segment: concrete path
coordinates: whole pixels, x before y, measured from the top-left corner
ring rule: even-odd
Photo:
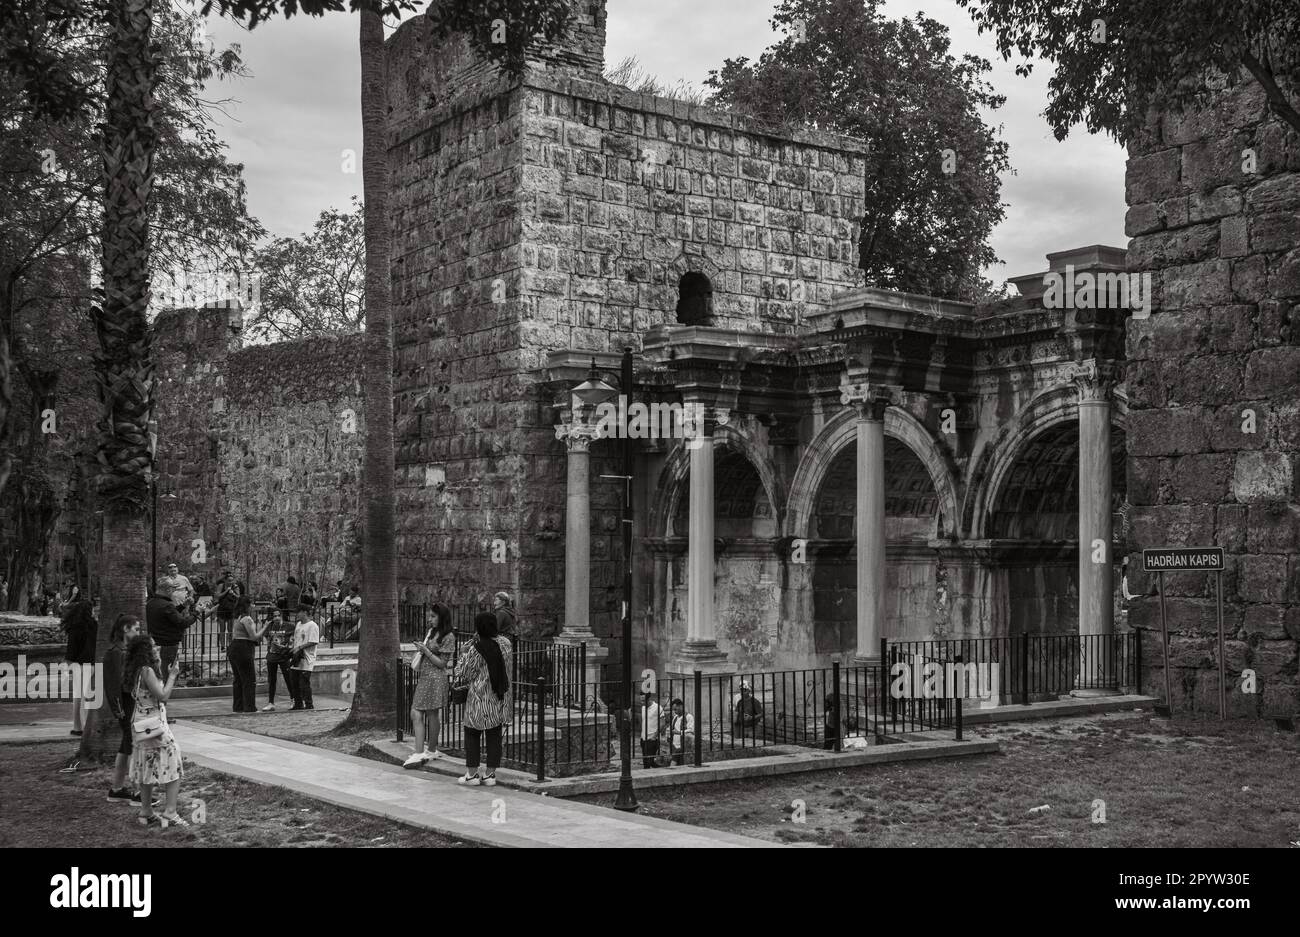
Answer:
[[[72,705],[70,701],[31,703],[7,703],[0,706],[0,743],[22,743],[67,740],[75,745],[76,737],[71,735]],[[231,715],[231,700],[228,692],[222,697],[175,699],[167,704],[169,719],[185,720],[222,715]],[[315,696],[315,709],[333,709],[346,710],[350,705],[342,698]],[[245,718],[258,719],[259,713]],[[259,699],[259,705],[264,705],[264,701]]]
[[[183,721],[173,727],[185,757],[212,770],[295,791],[346,808],[494,846],[606,848],[615,847],[664,848],[752,847],[779,848],[779,844],[689,825],[501,788],[463,787],[450,778],[423,772],[405,771],[399,767],[279,739]]]

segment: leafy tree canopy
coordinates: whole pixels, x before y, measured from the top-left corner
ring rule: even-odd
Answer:
[[[365,319],[365,290],[364,217],[362,205],[354,198],[351,212],[331,208],[320,214],[312,231],[297,238],[279,237],[254,253],[254,265],[259,275],[259,299],[251,318],[246,323],[247,332],[253,340],[282,341],[313,335],[360,332]]]
[[[975,299],[988,290],[979,270],[998,261],[987,237],[1004,215],[999,174],[1009,168],[1006,145],[980,115],[1005,103],[985,79],[991,63],[973,55],[952,56],[947,27],[923,15],[891,21],[880,12],[881,0],[781,0],[771,24],[786,37],[768,48],[756,62],[731,58],[708,78],[715,104],[747,113],[776,128],[809,127],[852,135],[868,142],[865,213],[861,220],[860,263],[872,285],[940,296]]]
[[[1037,57],[1056,66],[1048,85],[1050,99],[1044,114],[1057,139],[1064,139],[1073,125],[1082,124],[1091,132],[1107,132],[1125,144],[1140,131],[1150,109],[1178,111],[1208,104],[1214,94],[1225,86],[1252,79],[1262,86],[1273,112],[1300,133],[1296,94],[1300,91],[1300,4],[1293,0],[1095,0],[1086,4],[1061,0],[957,0],[969,10],[980,31],[993,31],[1001,54],[1009,60],[1015,52],[1026,60],[1017,65],[1017,73],[1029,74]]]

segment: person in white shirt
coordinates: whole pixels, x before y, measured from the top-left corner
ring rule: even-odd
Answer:
[[[316,658],[316,649],[320,638],[318,625],[311,618],[308,609],[300,608],[296,611],[297,623],[294,633],[291,669],[295,672],[296,694],[293,710],[314,708],[312,695],[311,678]]]
[[[656,699],[651,694],[645,693],[641,713],[641,746],[643,754],[643,763],[645,768],[654,768],[659,747],[659,737],[662,730],[663,712]]]
[[[671,703],[671,713],[669,719],[669,734],[671,761],[671,765],[684,765],[685,750],[688,745],[693,747],[695,728],[693,715],[685,712],[684,701],[680,698],[674,698]]]
[[[157,590],[159,594],[169,596],[179,610],[186,604],[193,601],[195,597],[195,589],[187,577],[179,573],[177,565],[173,563],[167,566],[165,576],[159,577]]]

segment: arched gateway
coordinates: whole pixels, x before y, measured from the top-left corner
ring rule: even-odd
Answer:
[[[829,661],[878,658],[881,641],[1061,632],[1112,633],[1116,533],[1122,529],[1127,418],[1120,378],[1123,316],[1047,309],[1029,296],[986,309],[867,288],[840,296],[831,307],[805,316],[793,335],[665,323],[644,337],[634,390],[647,401],[677,402],[699,414],[692,438],[655,440],[639,447],[639,550],[634,559],[637,665],[672,673],[731,668],[825,666]],[[563,355],[553,355],[552,377],[564,392]]]

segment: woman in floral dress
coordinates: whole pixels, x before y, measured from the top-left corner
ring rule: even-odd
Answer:
[[[449,694],[448,669],[456,649],[456,637],[452,630],[451,611],[445,604],[435,603],[432,607],[434,621],[424,641],[418,645],[417,683],[412,700],[412,717],[414,733],[414,752],[404,763],[403,767],[414,768],[431,759],[441,757],[438,746],[441,723],[441,711],[447,705]]]
[[[143,634],[128,645],[123,687],[131,687],[135,706],[131,721],[135,724],[154,716],[161,716],[163,727],[162,734],[156,742],[134,742],[129,771],[129,778],[140,787],[141,816],[140,823],[147,826],[157,824],[164,828],[170,825],[185,827],[189,825],[177,812],[179,782],[183,774],[181,751],[167,723],[165,703],[170,697],[179,669],[179,661],[173,661],[165,683],[160,679],[161,658],[157,647],[149,636]],[[153,813],[153,788],[159,785],[165,786],[164,812],[160,815]]]

